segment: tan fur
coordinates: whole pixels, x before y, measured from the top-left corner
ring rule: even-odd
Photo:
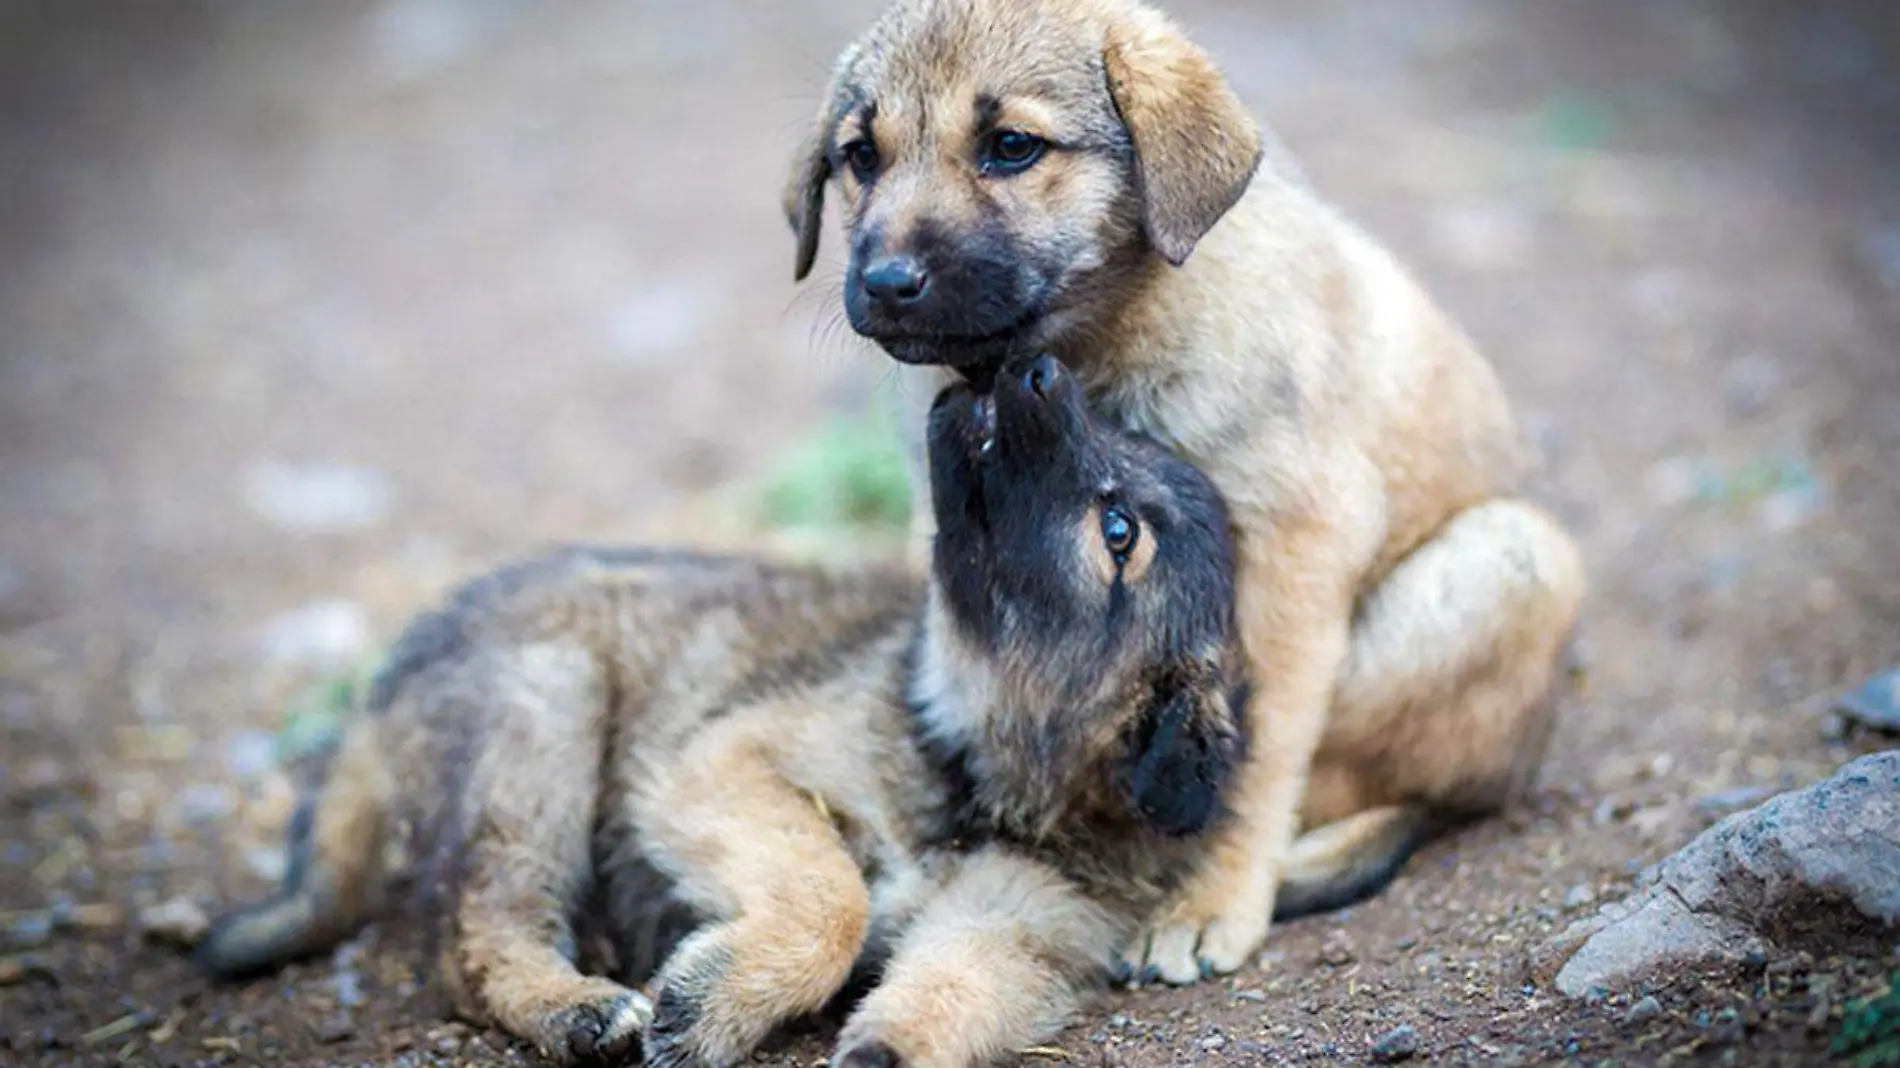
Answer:
[[[1241,967],[1262,944],[1296,833],[1374,806],[1409,805],[1465,814],[1494,809],[1533,775],[1548,731],[1548,691],[1584,592],[1583,566],[1568,535],[1518,494],[1524,453],[1495,372],[1390,254],[1315,194],[1240,105],[1205,53],[1138,0],[899,0],[845,53],[787,192],[802,278],[815,252],[831,128],[865,101],[875,103],[883,168],[874,185],[838,177],[847,228],[901,245],[918,219],[953,228],[966,201],[988,199],[1002,215],[1016,255],[1038,271],[1041,314],[1009,335],[1012,351],[1051,351],[1075,370],[1102,411],[1177,450],[1211,475],[1232,504],[1241,550],[1240,623],[1254,681],[1255,746],[1234,804],[1240,817],[1217,851],[1130,954],[1176,983]],[[1085,147],[1055,150],[1020,176],[990,180],[973,169],[972,99],[993,93],[1029,132]],[[905,363],[951,364],[980,358],[915,330],[879,339]],[[1133,166],[1120,155],[1104,123],[1122,125]],[[920,398],[946,371],[918,368]]]

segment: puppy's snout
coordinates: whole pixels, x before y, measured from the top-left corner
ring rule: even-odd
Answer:
[[[899,254],[881,257],[867,265],[861,274],[861,282],[866,294],[889,311],[896,311],[915,304],[923,298],[929,286],[929,274],[921,261],[913,255]]]
[[[1048,400],[1053,397],[1063,374],[1060,363],[1051,356],[1045,354],[1036,358],[1024,373],[1024,385],[1033,396],[1041,400]]]

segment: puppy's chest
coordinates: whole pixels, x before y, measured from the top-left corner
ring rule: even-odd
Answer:
[[[1099,371],[1083,379],[1092,410],[1121,429],[1147,437],[1199,468],[1215,481],[1229,505],[1237,510],[1272,509],[1275,502],[1297,497],[1302,480],[1299,462],[1306,454],[1299,446],[1297,421],[1276,415],[1278,402],[1263,403],[1261,393],[1272,392],[1267,384],[1234,382],[1215,388],[1180,371],[1142,370],[1110,374]]]
[[[1114,784],[1118,778],[1107,771],[1062,784],[1037,781],[1033,775],[1021,782],[966,756],[944,776],[946,804],[922,850],[928,865],[953,865],[958,857],[999,849],[1035,860],[1058,872],[1090,898],[1111,907],[1145,910],[1176,884],[1198,842],[1157,834],[1133,814],[1129,799]]]

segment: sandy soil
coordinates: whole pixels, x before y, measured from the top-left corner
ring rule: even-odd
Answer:
[[[372,929],[332,957],[241,988],[210,987],[129,923],[139,909],[181,895],[207,903],[258,892],[283,861],[275,844],[291,798],[276,746],[308,685],[356,662],[450,580],[550,541],[709,536],[698,505],[712,488],[754,478],[833,413],[862,408],[887,367],[836,324],[835,271],[797,291],[776,198],[782,167],[833,51],[874,9],[869,1],[532,6],[507,0],[247,5],[24,2],[0,5],[0,325],[0,1059],[19,1064],[515,1064],[525,1059],[500,1037],[446,1021],[423,958],[399,923]],[[1055,1045],[1075,1065],[1361,1063],[1393,1028],[1414,1029],[1418,1059],[1446,1063],[1813,1063],[1847,1000],[1900,968],[1890,945],[1763,961],[1760,973],[1658,989],[1653,1007],[1610,998],[1569,1006],[1525,979],[1525,951],[1737,803],[1820,777],[1872,741],[1837,729],[1828,698],[1900,653],[1900,181],[1900,9],[1881,4],[1602,0],[1592,4],[1273,2],[1177,5],[1330,194],[1401,251],[1493,356],[1549,459],[1549,493],[1583,540],[1594,570],[1588,689],[1572,699],[1536,802],[1430,850],[1378,901],[1279,930],[1256,970],[1190,990],[1117,993]],[[766,1063],[809,1066],[824,1053],[823,1034],[791,1037]]]

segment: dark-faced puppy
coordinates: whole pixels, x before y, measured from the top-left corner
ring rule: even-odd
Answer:
[[[1233,550],[1223,503],[1199,472],[1149,441],[1111,429],[1091,416],[1076,380],[1059,362],[1047,356],[1013,365],[997,377],[992,391],[956,386],[942,393],[931,414],[932,487],[938,526],[932,573],[947,626],[929,653],[985,660],[1008,709],[1051,711],[1047,717],[1017,712],[981,726],[989,733],[985,759],[1001,764],[1020,749],[1025,771],[1059,753],[1099,751],[1104,734],[1132,738],[1131,761],[1115,781],[1115,793],[1135,797],[1152,819],[1181,833],[1196,833],[1213,817],[1218,787],[1235,751],[1225,699],[1213,713],[1196,705],[1221,675],[1233,630]],[[938,733],[969,729],[951,715],[958,703],[937,701],[933,724]],[[1044,774],[1068,775],[1093,759],[1056,759]],[[1054,793],[1079,792],[1084,783],[1065,781],[1048,788]],[[1059,806],[1040,805],[1043,819],[1060,814]],[[1005,812],[1011,803],[1000,796],[992,807]]]
[[[1234,558],[1225,509],[1205,477],[1164,450],[1092,419],[1071,376],[1047,359],[1006,370],[986,396],[960,386],[940,399],[931,424],[940,535],[928,585],[903,568],[842,573],[681,553],[573,550],[502,570],[467,587],[410,626],[344,738],[325,787],[296,822],[291,870],[275,898],[222,919],[200,952],[212,972],[236,976],[329,946],[387,903],[386,845],[406,834],[445,923],[443,974],[461,1012],[520,1036],[557,1063],[643,1058],[654,1068],[721,1068],[741,1062],[777,1024],[828,1003],[860,961],[882,961],[881,979],[848,1021],[840,1055],[847,1064],[971,1068],[1050,1034],[1108,972],[1113,952],[1198,860],[1221,817],[1223,784],[1243,753],[1233,662]],[[654,910],[683,903],[700,922],[664,959],[655,1002],[628,986],[638,974],[587,975],[576,966],[575,919],[591,903],[623,946],[638,943]]]

